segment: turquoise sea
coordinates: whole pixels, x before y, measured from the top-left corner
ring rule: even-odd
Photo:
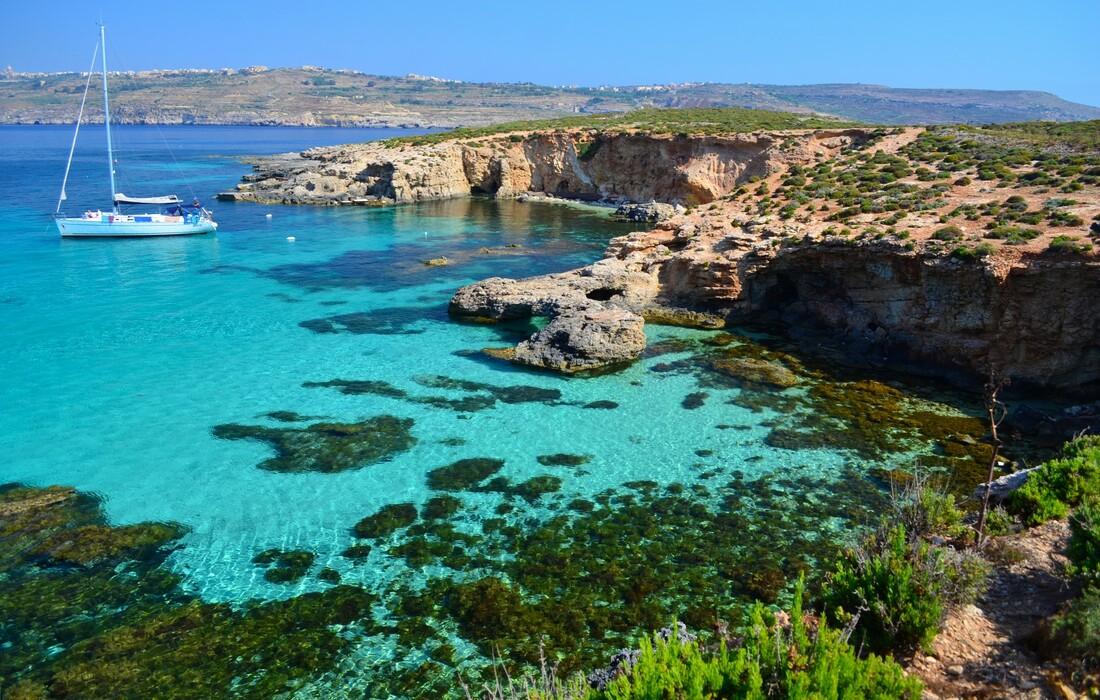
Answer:
[[[233,187],[248,169],[240,157],[393,135],[387,131],[192,127],[131,127],[118,130],[120,189],[133,197],[171,192],[203,200],[221,226],[217,235],[161,240],[60,240],[51,220],[71,135],[66,127],[0,127],[0,393],[0,483],[71,486],[94,495],[111,526],[174,521],[187,530],[162,566],[180,576],[179,595],[241,611],[249,601],[287,600],[342,584],[372,593],[371,621],[336,624],[340,650],[284,687],[304,698],[355,693],[368,697],[434,696],[460,673],[476,686],[489,642],[518,647],[542,640],[567,668],[590,668],[646,630],[680,616],[701,624],[752,596],[781,601],[785,584],[865,522],[883,491],[883,470],[944,455],[944,445],[926,433],[899,447],[860,443],[852,416],[816,417],[814,407],[864,377],[784,355],[781,342],[758,336],[650,326],[651,353],[622,371],[575,379],[516,368],[479,351],[516,343],[533,329],[459,323],[447,318],[447,301],[459,286],[490,276],[524,276],[568,269],[598,260],[608,239],[635,230],[596,208],[470,199],[384,209],[287,207],[213,202],[213,193]],[[379,455],[331,471],[340,432],[310,426],[361,423],[387,415],[402,425]],[[68,213],[105,205],[102,138],[88,127],[68,186]],[[718,360],[750,356],[783,364],[802,378],[792,389],[747,383],[719,370]],[[952,396],[893,377],[887,403],[960,418],[970,409]],[[355,524],[389,505],[412,503],[416,525],[400,518],[376,537],[356,537]],[[309,552],[313,559],[287,581],[269,575],[272,550]],[[428,474],[454,463],[483,473],[448,491]],[[566,634],[548,626],[565,598],[586,611]],[[439,530],[424,513],[426,504],[445,493],[458,500]],[[26,644],[34,623],[1,622],[8,646]],[[247,695],[258,670],[237,680],[231,695]],[[497,594],[511,603],[482,611],[477,605]],[[60,664],[71,647],[59,641],[48,654]],[[735,563],[712,550],[748,548]],[[281,445],[289,451],[281,470],[269,463]],[[346,555],[355,544],[371,544],[370,554]],[[436,267],[423,264],[442,255],[452,264]],[[640,585],[641,572],[656,572],[657,580]],[[609,614],[632,606],[646,615]],[[790,435],[818,435],[792,446]],[[7,668],[9,681],[31,671]],[[629,565],[613,558],[632,551]]]

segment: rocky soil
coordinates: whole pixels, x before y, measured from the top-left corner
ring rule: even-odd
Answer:
[[[1033,645],[1039,622],[1057,611],[1076,591],[1066,583],[1064,568],[1067,561],[1063,554],[1068,536],[1066,521],[1052,521],[1013,537],[1001,538],[992,545],[1018,554],[1019,562],[998,565],[993,572],[989,589],[977,604],[952,612],[929,654],[918,653],[906,662],[907,669],[921,678],[926,685],[925,700],[940,698],[1077,698],[1058,666],[1040,661]]]

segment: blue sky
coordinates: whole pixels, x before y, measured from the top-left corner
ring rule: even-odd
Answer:
[[[3,11],[0,26],[0,68],[10,65],[17,71],[83,70],[89,65],[100,15],[109,29],[112,67],[122,70],[313,65],[387,75],[414,73],[472,81],[532,82],[555,85],[614,85],[701,81],[741,83],[799,84],[837,82],[916,87],[1044,90],[1076,102],[1100,106],[1100,0],[983,1],[847,2],[670,0],[628,3],[569,0],[546,2],[484,0],[473,2],[254,2],[194,0],[185,3],[13,1]]]

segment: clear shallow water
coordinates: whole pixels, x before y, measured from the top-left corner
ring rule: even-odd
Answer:
[[[525,501],[490,492],[461,494],[466,508],[454,518],[457,530],[476,533],[505,500],[517,506],[506,521],[529,528],[563,511],[563,504],[641,480],[669,484],[699,484],[704,471],[738,471],[749,480],[768,475],[807,479],[824,488],[868,472],[864,461],[841,449],[776,449],[765,444],[777,413],[736,403],[743,390],[722,384],[701,388],[701,370],[659,371],[694,356],[712,333],[650,326],[650,341],[682,341],[682,349],[645,359],[618,373],[581,379],[524,371],[487,358],[476,351],[517,342],[514,329],[453,323],[446,316],[447,301],[459,286],[491,275],[523,276],[567,269],[598,259],[608,238],[633,230],[594,211],[556,205],[464,200],[388,209],[284,207],[211,202],[213,193],[234,186],[246,169],[235,157],[385,136],[376,130],[205,128],[130,128],[120,139],[122,190],[132,195],[157,194],[126,183],[157,177],[167,190],[206,201],[221,226],[215,236],[159,240],[60,240],[50,220],[71,134],[67,129],[0,127],[0,344],[0,449],[6,457],[0,481],[68,485],[100,495],[112,525],[173,520],[190,529],[168,564],[185,576],[183,586],[208,601],[280,599],[330,586],[312,574],[289,584],[269,583],[251,558],[267,548],[308,550],[317,556],[312,572],[328,566],[348,582],[382,593],[398,585],[415,589],[432,578],[472,576],[439,566],[415,566],[377,546],[364,564],[340,555],[356,541],[351,526],[388,504],[408,502],[421,506],[435,494],[426,483],[427,472],[460,459],[486,457],[505,460],[499,475],[517,483],[547,473],[562,479],[559,494]],[[338,473],[280,473],[257,468],[274,453],[263,441],[215,439],[213,425],[238,424],[285,428],[323,420],[352,422],[383,414],[412,419],[416,445],[384,462]],[[336,379],[385,381],[415,397],[460,398],[485,392],[426,388],[424,378],[437,375],[500,387],[522,385],[560,391],[556,401],[505,403],[467,413],[377,394],[345,395],[333,388],[302,386]],[[103,204],[102,158],[94,138],[82,145],[68,190],[72,211]],[[375,635],[362,643],[354,654],[384,661],[394,653],[394,638]],[[579,469],[548,468],[536,458],[559,453],[586,455],[590,460]],[[840,518],[821,521],[815,537],[836,538],[850,524]],[[285,425],[264,414],[287,410],[312,419]],[[167,144],[180,169],[155,161]],[[444,255],[452,265],[429,268],[423,261]],[[614,409],[584,408],[595,401],[615,401]],[[702,392],[695,408],[685,408],[685,397]],[[354,669],[331,683],[354,684]]]

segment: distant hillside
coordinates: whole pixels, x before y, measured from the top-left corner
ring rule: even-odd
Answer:
[[[270,69],[256,67],[233,71],[152,71],[111,75],[113,116],[124,123],[447,127],[484,125],[505,121],[543,119],[570,114],[624,111],[647,107],[739,107],[834,115],[863,122],[886,124],[988,123],[1043,120],[1068,121],[1100,119],[1100,108],[1068,102],[1046,92],[908,89],[856,84],[784,86],[695,83],[658,86],[599,87],[558,87],[505,83],[472,83],[419,76],[391,77],[307,67]],[[0,81],[0,124],[72,123],[85,82],[79,73],[7,73]]]

